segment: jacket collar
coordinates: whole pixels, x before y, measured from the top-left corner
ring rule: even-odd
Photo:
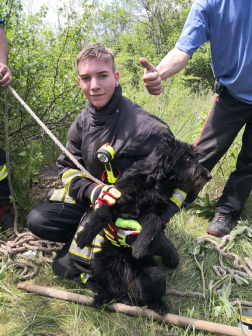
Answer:
[[[115,88],[115,90],[109,102],[106,106],[99,110],[95,107],[88,101],[87,105],[87,109],[90,114],[92,121],[90,122],[94,125],[101,125],[114,115],[117,109],[122,96],[122,88],[120,84],[119,85],[119,86]]]

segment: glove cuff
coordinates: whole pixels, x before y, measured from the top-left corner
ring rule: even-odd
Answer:
[[[85,191],[84,196],[91,200],[91,196],[94,189],[98,186],[100,186],[96,183],[93,183],[89,185],[89,186]]]

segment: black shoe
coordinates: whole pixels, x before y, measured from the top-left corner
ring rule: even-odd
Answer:
[[[214,219],[212,221],[208,226],[206,230],[207,233],[217,237],[222,237],[229,234],[231,230],[232,225],[232,221],[233,219],[231,215],[223,213],[217,212],[216,211]]]
[[[176,249],[174,246],[168,239],[165,235],[164,231],[162,231],[159,236],[159,237],[155,239],[151,245],[151,254],[161,256],[164,264],[167,267],[171,268],[175,268],[178,266],[179,262],[179,257]]]

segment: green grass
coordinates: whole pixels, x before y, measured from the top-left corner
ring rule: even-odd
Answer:
[[[32,336],[67,335],[71,336],[94,335],[122,336],[139,335],[143,336],[182,335],[211,336],[215,334],[194,330],[193,327],[181,328],[168,324],[155,322],[141,317],[131,317],[117,313],[111,313],[104,310],[98,310],[85,306],[59,300],[46,298],[33,294],[23,292],[17,289],[18,277],[21,271],[17,269],[4,269],[0,273],[0,336]],[[166,276],[167,288],[182,291],[194,291],[203,292],[203,281],[201,272],[193,256],[190,252],[196,245],[196,238],[205,234],[206,228],[214,213],[211,207],[202,213],[202,207],[193,206],[175,215],[166,230],[167,235],[177,248],[180,258],[180,264],[176,270],[170,270],[162,266]],[[145,108],[152,112],[156,111],[159,116],[169,124],[174,134],[183,141],[194,142],[198,137],[207,115],[212,106],[214,95],[210,92],[202,92],[198,94],[193,94],[188,90],[174,85],[169,92],[161,97],[146,97],[145,101],[149,101]],[[170,311],[174,314],[236,326],[237,322],[235,312],[231,310],[223,296],[209,298],[209,291],[206,301],[196,298],[185,298],[168,295],[164,298],[170,308]],[[207,193],[211,199],[219,197],[227,179],[234,166],[238,151],[236,147],[241,140],[241,133],[239,135],[227,154],[227,159],[219,169],[216,165],[213,171],[214,178],[205,186],[200,195],[204,200]],[[50,265],[44,264],[40,269],[39,274],[28,282],[38,285],[52,287],[90,296],[93,294],[81,285],[61,280],[53,274]],[[203,270],[205,284],[207,289],[212,280],[214,283],[219,279],[215,274],[211,266],[218,265],[218,254],[208,243],[207,245],[204,258],[198,260]],[[245,256],[252,258],[252,251],[251,238],[244,235],[235,237],[235,243],[230,252],[238,254],[243,265]],[[229,300],[243,299],[248,301],[252,300],[251,281],[249,284],[239,285],[233,282]],[[252,225],[252,197],[249,197],[237,226]],[[226,265],[232,268],[232,262],[225,257],[224,261]],[[215,314],[216,309],[221,310]]]

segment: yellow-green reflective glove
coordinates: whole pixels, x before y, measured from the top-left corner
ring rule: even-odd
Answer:
[[[140,232],[142,228],[140,224],[136,221],[134,220],[118,218],[115,223],[110,222],[106,228],[104,230],[106,236],[111,242],[113,244],[117,246],[128,247],[130,247],[133,242],[134,242],[136,238],[138,233]]]

